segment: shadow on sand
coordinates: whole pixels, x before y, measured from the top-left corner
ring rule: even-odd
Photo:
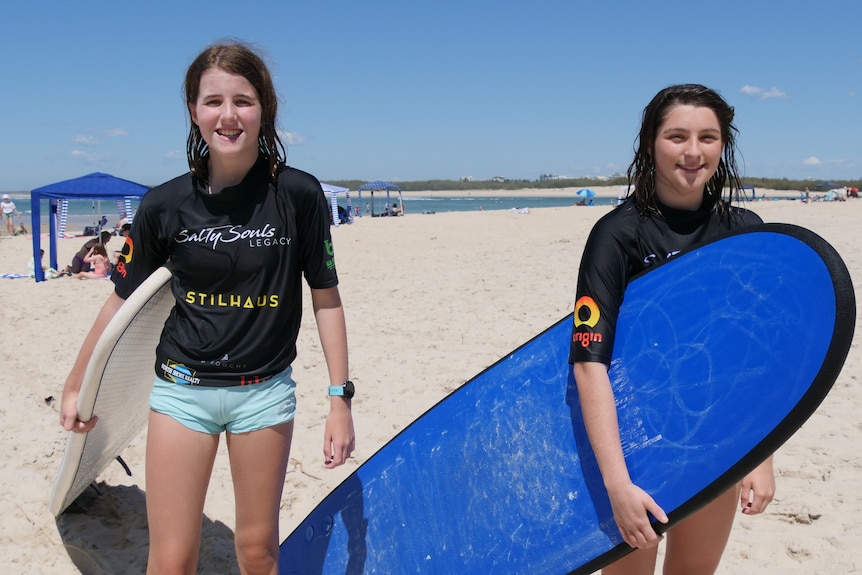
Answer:
[[[146,514],[145,493],[136,486],[113,486],[101,483],[88,487],[56,521],[58,531],[71,560],[83,575],[125,574],[138,575],[145,571],[148,551],[148,531]],[[221,522],[211,520],[204,516],[202,527],[201,548],[198,573],[238,574],[234,544],[234,535],[231,529]]]

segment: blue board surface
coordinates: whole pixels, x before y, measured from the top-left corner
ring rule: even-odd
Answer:
[[[617,530],[583,424],[568,355],[573,316],[568,316],[503,358],[439,402],[373,455],[318,505],[280,546],[281,574],[476,574],[520,573],[543,574],[591,573],[628,551]],[[616,397],[625,456],[633,481],[645,489],[669,513],[670,527],[730,487],[789,438],[816,409],[836,379],[849,350],[855,323],[855,300],[849,273],[832,246],[808,230],[784,224],[766,224],[745,229],[683,253],[630,283],[620,314],[610,374]]]

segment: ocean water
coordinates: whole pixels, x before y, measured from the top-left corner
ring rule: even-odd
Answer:
[[[447,212],[465,212],[485,210],[509,210],[525,208],[534,209],[538,208],[569,207],[579,202],[583,199],[577,196],[517,197],[488,197],[460,196],[454,197],[438,196],[432,197],[410,196],[404,198],[404,206],[406,214],[440,213]],[[586,201],[592,200],[594,205],[616,205],[616,198],[593,197]],[[375,213],[383,210],[384,203],[375,197]],[[364,197],[360,208],[364,216],[366,199]],[[354,209],[357,205],[357,200],[351,195]],[[344,199],[339,197],[339,204],[344,205]]]
[[[583,199],[576,196],[510,197],[502,196],[481,197],[467,196],[436,196],[432,197],[410,196],[404,198],[405,213],[409,215],[451,212],[467,212],[485,210],[515,210],[525,208],[533,209],[571,206]],[[104,216],[107,220],[106,227],[110,229],[121,218],[116,201],[110,200],[93,201],[89,200],[70,200],[69,205],[67,225],[75,229],[79,229],[85,226],[96,226]],[[31,220],[30,194],[10,193],[10,197],[23,217],[15,219],[29,228]],[[616,198],[590,197],[595,205],[616,205]],[[48,202],[43,200],[40,212],[44,233],[48,220]],[[380,213],[384,208],[384,199],[375,196],[375,212]],[[361,214],[365,216],[365,205],[369,199],[362,197]],[[358,206],[358,197],[350,194],[354,209]],[[338,198],[339,205],[346,207],[344,196]],[[132,207],[133,211],[137,208],[138,202],[133,200]]]

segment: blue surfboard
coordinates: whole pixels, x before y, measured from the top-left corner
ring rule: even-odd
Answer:
[[[610,374],[616,397],[625,456],[633,481],[645,489],[668,513],[670,522],[655,528],[664,531],[729,488],[787,440],[817,408],[837,378],[850,347],[855,323],[855,299],[849,273],[835,250],[815,233],[792,225],[768,224],[747,228],[682,253],[629,283],[621,309]],[[329,494],[280,546],[281,574],[543,574],[590,573],[629,552],[619,535],[583,423],[568,356],[573,318],[570,314],[457,389],[397,435]]]

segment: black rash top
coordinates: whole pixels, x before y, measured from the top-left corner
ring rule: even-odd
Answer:
[[[593,361],[610,365],[614,343],[617,318],[626,287],[633,277],[669,259],[682,250],[715,237],[730,230],[763,222],[758,215],[748,210],[727,205],[721,211],[706,205],[695,211],[686,211],[660,206],[661,215],[645,215],[638,210],[634,198],[630,197],[625,202],[603,217],[595,224],[588,238],[580,264],[576,295],[573,330],[569,363]]]
[[[168,381],[203,386],[233,386],[260,382],[286,369],[294,361],[302,310],[302,274],[311,288],[322,289],[338,285],[330,233],[330,213],[319,181],[308,173],[285,167],[273,184],[265,161],[260,158],[241,183],[211,196],[206,183],[188,173],[149,191],[143,198],[112,277],[117,295],[124,299],[156,269],[170,260],[173,272],[172,291],[177,303],[165,324],[157,350],[156,375]]]

